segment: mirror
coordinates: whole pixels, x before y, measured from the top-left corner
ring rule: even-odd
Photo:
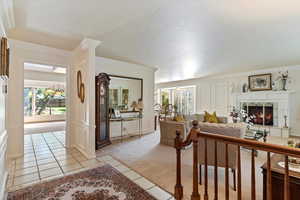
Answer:
[[[111,79],[109,87],[109,108],[113,110],[117,110],[121,112],[131,112],[138,111],[137,109],[139,101],[141,101],[143,97],[142,95],[143,93],[143,79],[136,78],[130,77],[119,76],[113,75],[108,75]]]

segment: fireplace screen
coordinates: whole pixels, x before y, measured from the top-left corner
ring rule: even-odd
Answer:
[[[269,103],[263,104],[256,103],[258,104],[251,103],[243,106],[244,110],[246,110],[249,116],[254,116],[254,118],[251,122],[254,124],[260,125],[264,125],[273,126],[274,124],[273,117],[274,113],[274,108],[273,104]]]

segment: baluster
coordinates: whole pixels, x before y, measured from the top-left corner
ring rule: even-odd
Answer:
[[[215,163],[214,170],[214,177],[215,193],[215,200],[218,200],[218,161],[217,152],[218,154],[217,149],[217,142],[215,139],[215,153],[214,158],[215,156],[214,160],[215,159],[214,165]]]
[[[251,162],[251,198],[252,200],[256,200],[256,183],[255,180],[256,182],[255,178],[256,180],[255,175],[255,157],[256,153],[254,149],[252,149]]]
[[[205,158],[205,189],[204,196],[204,200],[208,200],[208,173],[207,158],[207,140],[205,137],[204,142],[205,151],[204,149]]]
[[[238,171],[238,178],[237,176],[238,180],[237,193],[237,196],[238,200],[242,200],[242,196],[241,183],[241,156],[240,151],[240,147],[238,144],[237,149],[238,147],[238,153],[237,151],[238,155],[237,165]]]
[[[228,169],[229,171],[228,164],[228,145],[226,142],[225,147],[225,199],[228,200],[229,200],[229,173]]]
[[[181,183],[181,148],[182,140],[180,136],[180,132],[178,131],[176,131],[175,145],[176,151],[176,157],[177,161],[176,170],[176,178],[175,193],[174,195],[176,200],[181,200],[183,197],[183,187]]]
[[[290,198],[289,178],[289,167],[288,156],[285,156],[285,169],[284,184],[284,200],[289,200]]]
[[[271,165],[271,159],[270,152],[267,152],[267,200],[272,200],[272,180]]]
[[[191,200],[200,200],[200,196],[198,188],[198,140],[193,140],[193,192],[191,196]]]

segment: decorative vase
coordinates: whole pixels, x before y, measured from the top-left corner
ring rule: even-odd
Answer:
[[[282,81],[282,90],[284,91],[288,90],[286,88],[287,83],[287,79],[285,78],[283,78]]]
[[[237,123],[238,122],[237,118],[233,118],[232,117],[233,123]]]

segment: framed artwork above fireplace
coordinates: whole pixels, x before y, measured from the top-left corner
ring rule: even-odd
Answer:
[[[251,91],[259,91],[272,90],[272,74],[260,74],[258,75],[253,75],[248,77],[249,85],[250,92]]]

